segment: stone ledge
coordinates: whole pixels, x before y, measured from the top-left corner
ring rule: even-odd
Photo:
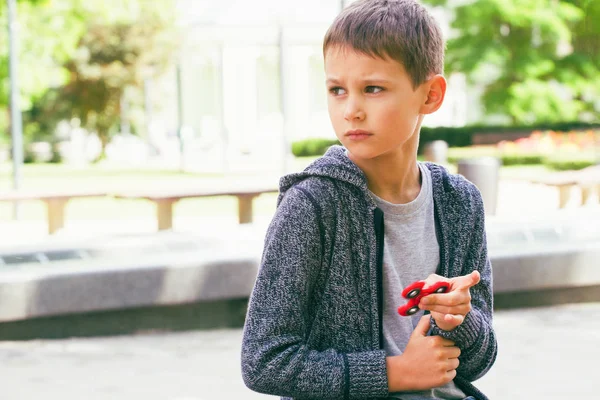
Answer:
[[[529,291],[508,292],[494,293],[494,309],[506,309],[525,308],[560,305],[564,304],[587,303],[600,302],[600,285],[589,286],[562,288],[545,289]]]
[[[12,321],[65,314],[155,306],[173,305],[248,297],[252,289],[257,270],[258,260],[251,256],[231,256],[227,259],[222,258],[192,257],[188,255],[185,259],[162,263],[158,260],[154,264],[141,265],[122,263],[116,264],[81,262],[66,262],[43,270],[39,268],[0,274],[0,322]]]
[[[0,341],[7,340],[14,341],[40,339],[58,339],[72,337],[85,337],[108,336],[195,330],[207,330],[229,328],[241,328],[244,322],[248,298],[236,299],[204,301],[199,303],[132,308],[60,315],[5,322],[0,322]]]
[[[63,262],[57,265],[4,272],[0,275],[0,322],[4,322],[66,314],[148,307],[189,304],[206,301],[246,298],[250,295],[259,265],[259,255],[231,253],[227,255],[209,257],[206,253],[190,254],[183,256],[166,255],[156,258],[154,263],[145,265],[134,260],[118,263],[82,261]],[[600,258],[600,246],[589,246],[542,253],[522,253],[510,256],[492,257],[494,280],[494,291],[495,295],[593,286],[600,285],[600,269],[596,261]]]
[[[532,291],[591,286],[600,284],[600,270],[598,262],[600,258],[600,243],[577,246],[571,246],[560,248],[548,249],[544,251],[538,250],[534,252],[521,252],[516,254],[491,257],[494,282],[494,293],[512,293],[522,291]]]
[[[88,258],[11,266],[0,266],[0,324],[55,316],[105,312],[192,305],[207,302],[249,298],[259,266],[264,229],[246,227],[227,233],[210,231],[203,236],[166,233],[127,238],[113,237],[69,247],[67,243],[46,249],[79,251],[84,248]],[[536,229],[555,242],[546,244],[533,240],[531,245],[520,245],[518,241],[501,244],[497,223],[492,225],[490,231],[493,242],[503,246],[491,246],[490,252],[494,273],[494,293],[497,298],[522,298],[520,304],[525,306],[534,301],[535,294],[550,291],[593,287],[600,284],[600,269],[597,261],[600,257],[600,240],[596,239],[596,231],[590,230],[589,218],[587,224],[589,232],[582,230],[577,238],[571,233],[565,238],[556,238]],[[561,221],[558,232],[574,232],[575,225]],[[559,296],[567,302],[570,296]]]

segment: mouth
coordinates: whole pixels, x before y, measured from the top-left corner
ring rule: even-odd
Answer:
[[[351,130],[346,132],[344,136],[352,140],[363,140],[373,135],[373,134],[367,131],[361,130]]]

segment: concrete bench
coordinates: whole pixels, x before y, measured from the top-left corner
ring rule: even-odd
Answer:
[[[264,186],[262,187],[241,187],[237,188],[231,187],[192,190],[166,191],[143,191],[121,192],[113,194],[114,197],[120,199],[145,199],[154,202],[157,208],[158,230],[167,230],[172,229],[173,223],[173,205],[181,199],[226,196],[233,196],[237,198],[238,202],[238,220],[241,225],[253,222],[253,199],[265,193],[278,193],[278,188],[273,186]]]
[[[248,299],[259,268],[264,236],[267,227],[254,224],[245,224],[233,227],[223,226],[195,234],[167,231],[144,235],[111,236],[49,244],[46,248],[29,245],[0,252],[0,338],[5,325],[37,320],[60,326],[63,317],[89,315],[89,319],[100,318],[106,313],[116,316],[124,311],[130,320],[150,309],[157,313],[161,310],[200,305]],[[600,302],[600,272],[597,261],[600,257],[600,225],[592,223],[600,217],[600,209],[575,209],[557,212],[555,217],[537,221],[488,221],[489,254],[493,265],[494,297],[498,307],[533,306],[560,297],[560,302],[573,302],[577,297]]]
[[[64,227],[65,215],[65,209],[66,205],[71,199],[97,197],[104,197],[108,193],[101,191],[63,191],[59,192],[49,191],[7,191],[5,192],[0,192],[0,201],[10,202],[33,201],[43,201],[46,205],[47,210],[48,230],[49,234],[52,234]]]
[[[247,229],[229,232],[229,239],[234,240],[235,245],[226,240],[194,235],[180,235],[170,232],[115,238],[98,238],[69,245],[64,243],[36,249],[24,247],[0,254],[0,259],[18,258],[18,254],[23,255],[24,264],[12,263],[0,264],[0,323],[33,319],[54,316],[155,307],[174,306],[201,302],[248,298],[254,283],[260,259],[260,244],[264,233],[249,224]],[[47,254],[72,254],[58,261],[48,261]]]
[[[592,207],[566,209],[553,212],[543,217],[539,215],[523,216],[518,219],[492,219],[488,221],[487,237],[489,253],[492,261],[494,277],[494,292],[497,305],[502,308],[510,306],[531,306],[547,304],[556,304],[583,301],[600,301],[600,271],[597,260],[600,256],[600,224],[595,222],[600,220],[600,208]]]
[[[24,248],[0,252],[0,260],[17,258],[16,253],[22,254],[25,264],[12,263],[0,264],[0,322],[54,315],[104,310],[179,304],[219,299],[247,298],[250,294],[259,266],[266,226],[253,225],[220,228],[197,234],[162,232],[148,235],[112,236],[40,249]],[[600,285],[600,271],[597,267],[597,261],[600,256],[600,228],[586,221],[599,217],[600,213],[582,213],[577,217],[565,216],[563,220],[544,221],[535,225],[523,224],[519,228],[509,221],[502,225],[491,222],[488,231],[489,250],[494,272],[494,291],[498,294]]]
[[[600,199],[600,165],[596,165],[594,166],[588,167],[578,172],[577,181],[578,186],[582,189],[582,204],[587,203],[592,193],[596,192]]]
[[[596,165],[577,171],[563,171],[554,173],[545,177],[529,180],[535,184],[540,184],[557,188],[559,192],[559,208],[564,208],[569,202],[573,188],[579,187],[582,193],[581,200],[581,205],[586,204],[593,193],[597,191],[600,195],[600,166]]]
[[[532,183],[544,185],[557,188],[559,192],[559,208],[564,208],[570,199],[572,188],[577,187],[577,181],[575,177],[572,173],[567,171],[568,172],[557,173],[547,177],[535,179],[531,180]]]

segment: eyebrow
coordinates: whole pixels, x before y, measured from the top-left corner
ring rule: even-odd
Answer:
[[[360,81],[364,84],[370,85],[383,84],[389,84],[391,81],[384,79],[372,78],[371,78]],[[339,80],[335,78],[330,78],[326,80],[326,84],[340,84]]]

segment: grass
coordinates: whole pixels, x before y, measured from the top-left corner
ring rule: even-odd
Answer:
[[[205,174],[172,170],[119,168],[102,165],[95,165],[80,167],[56,164],[25,164],[22,169],[22,189],[39,190],[92,190],[155,189],[186,188],[210,185],[221,181],[226,177],[221,174]],[[68,203],[66,211],[68,219],[102,220],[107,219],[154,218],[155,212],[154,204],[145,200],[120,200],[109,198],[91,198],[89,199],[74,199]],[[210,216],[226,216],[237,215],[237,200],[231,196],[182,200],[175,205],[174,215],[195,217]],[[501,177],[505,179],[529,178],[550,172],[547,168],[540,166],[512,166],[501,168]],[[28,201],[21,204],[21,215],[24,220],[43,220],[47,217],[44,203],[37,201]],[[271,215],[275,209],[277,194],[264,194],[255,200],[254,205],[255,215],[262,216]],[[0,164],[0,191],[12,188],[12,168],[10,164]],[[0,221],[12,219],[12,204],[8,202],[0,202]],[[293,170],[299,171],[306,167],[316,157],[304,157],[294,159]],[[456,165],[448,165],[451,171],[456,172]]]

